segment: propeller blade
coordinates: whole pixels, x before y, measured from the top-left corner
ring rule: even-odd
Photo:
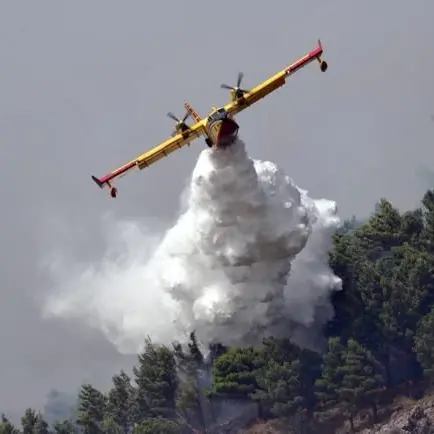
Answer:
[[[187,111],[182,120],[183,123],[187,120],[190,115],[190,113],[191,112]]]
[[[243,72],[239,72],[237,80],[237,86],[235,87],[239,88],[241,83],[244,76],[244,73]]]
[[[169,112],[168,114],[167,112],[167,116],[172,119],[176,122],[179,122],[179,120],[173,113]]]
[[[244,73],[242,72],[240,72],[238,76],[237,87],[239,88],[244,78]]]
[[[250,91],[245,89],[240,89],[240,85],[244,77],[244,73],[243,72],[239,72],[238,74],[237,81],[237,85],[236,87],[230,86],[226,84],[221,84],[221,88],[230,90],[235,91],[237,96],[240,97],[241,94],[247,93]]]
[[[221,84],[221,88],[231,90],[235,90],[233,86],[230,86],[226,84]]]

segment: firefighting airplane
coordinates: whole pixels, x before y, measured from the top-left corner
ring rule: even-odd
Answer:
[[[206,143],[209,147],[225,148],[231,145],[237,138],[239,126],[234,119],[235,115],[284,85],[287,77],[288,77],[314,60],[318,61],[322,72],[326,71],[328,67],[327,63],[321,59],[323,48],[320,40],[318,40],[318,46],[313,50],[273,76],[252,89],[248,90],[240,88],[244,73],[239,73],[236,87],[221,84],[222,88],[230,90],[231,102],[220,108],[213,107],[211,112],[207,117],[203,118],[196,112],[188,102],[184,103],[186,114],[181,120],[169,112],[168,116],[176,122],[175,129],[170,138],[110,173],[100,178],[92,176],[93,181],[101,188],[108,187],[111,197],[116,198],[117,190],[113,184],[113,180],[122,176],[134,168],[142,170],[178,149],[190,144],[193,140],[203,135]],[[188,117],[192,117],[195,123],[189,126],[185,123]]]

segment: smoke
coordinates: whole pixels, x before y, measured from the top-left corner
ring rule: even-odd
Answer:
[[[141,349],[144,337],[149,334],[154,342],[169,344],[175,340],[183,342],[194,329],[198,339],[204,345],[217,341],[226,345],[257,344],[266,335],[288,336],[300,344],[309,345],[333,313],[329,298],[330,292],[341,289],[341,282],[328,267],[328,253],[332,246],[332,236],[340,224],[335,203],[327,200],[313,200],[273,163],[251,160],[246,153],[244,143],[239,140],[230,148],[223,150],[206,149],[201,153],[193,173],[182,213],[176,223],[161,237],[154,237],[139,223],[117,223],[111,250],[99,265],[75,264],[70,260],[51,262],[50,273],[55,282],[43,308],[47,316],[76,319],[100,330],[122,353],[135,353]]]

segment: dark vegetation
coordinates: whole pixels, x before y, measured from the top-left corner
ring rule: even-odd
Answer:
[[[76,415],[70,420],[59,421],[49,428],[42,415],[30,409],[26,410],[19,428],[14,428],[5,415],[0,423],[0,433],[126,433],[168,433],[212,432],[212,426],[221,417],[223,401],[239,413],[246,403],[254,407],[259,419],[290,418],[296,432],[329,432],[326,427],[337,413],[348,421],[348,426],[353,428],[356,415],[365,412],[372,424],[380,416],[382,408],[398,396],[423,393],[430,385],[434,372],[434,191],[426,192],[419,209],[401,213],[386,200],[381,200],[372,216],[362,224],[349,220],[335,237],[335,247],[330,256],[330,264],[343,281],[343,290],[334,294],[335,317],[325,327],[326,346],[322,354],[298,347],[287,340],[265,339],[261,348],[224,348],[218,345],[212,346],[210,361],[205,361],[192,333],[189,348],[157,346],[147,339],[130,378],[124,371],[114,376],[112,388],[105,394],[88,384],[83,385],[79,394]]]

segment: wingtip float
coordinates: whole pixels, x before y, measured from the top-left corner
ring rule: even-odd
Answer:
[[[116,198],[117,191],[112,182],[135,168],[142,170],[178,149],[190,144],[194,139],[204,136],[208,147],[224,148],[229,146],[237,139],[239,126],[235,120],[234,116],[285,84],[287,78],[313,61],[318,60],[322,73],[328,69],[327,63],[322,59],[323,51],[322,43],[319,39],[316,48],[274,75],[250,90],[240,88],[244,73],[239,73],[236,87],[222,84],[221,87],[230,91],[231,97],[231,102],[219,108],[214,107],[209,115],[203,118],[199,115],[187,101],[183,102],[186,112],[181,120],[170,112],[166,115],[175,121],[175,129],[170,138],[117,169],[100,178],[92,175],[92,180],[101,188],[108,187],[111,197]],[[187,118],[192,118],[194,122],[193,126],[186,124]]]

